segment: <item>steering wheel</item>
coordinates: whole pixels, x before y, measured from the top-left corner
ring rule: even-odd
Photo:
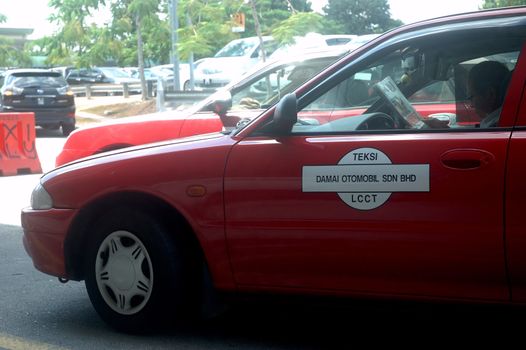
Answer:
[[[400,90],[394,81],[388,76],[373,86],[394,113],[395,118],[400,121],[400,125],[407,127],[420,129],[427,127],[418,113]]]
[[[395,119],[391,116],[387,114],[379,112],[376,112],[362,122],[357,126],[356,130],[379,130],[396,129],[396,124]]]

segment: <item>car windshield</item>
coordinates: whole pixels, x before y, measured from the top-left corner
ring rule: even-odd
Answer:
[[[339,56],[330,56],[321,58],[302,60],[280,65],[276,67],[256,76],[247,83],[235,88],[231,90],[233,109],[246,109],[267,108],[278,102],[281,97],[286,94],[293,91],[305,82],[314,76],[324,68],[334,61]]]
[[[119,78],[129,78],[129,75],[125,72],[118,68],[98,68],[107,76]]]
[[[66,86],[67,84],[63,78],[59,76],[51,76],[43,75],[31,76],[23,75],[21,76],[13,75],[7,83],[12,83],[15,87],[22,88],[34,86],[43,87],[53,87],[53,88]]]
[[[252,51],[258,44],[258,40],[236,40],[231,42],[224,47],[219,51],[218,51],[214,57],[238,57],[250,55]]]

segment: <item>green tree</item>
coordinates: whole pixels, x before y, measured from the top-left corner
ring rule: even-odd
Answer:
[[[146,84],[144,74],[144,54],[143,27],[148,18],[152,16],[156,16],[159,10],[160,5],[159,0],[132,0],[128,7],[128,11],[134,19],[136,32],[139,73],[141,82],[142,92],[142,99],[147,100],[146,89]]]
[[[483,9],[487,9],[512,6],[526,5],[526,0],[484,0],[482,6]]]
[[[323,17],[319,14],[312,12],[299,12],[295,13],[285,20],[277,27],[272,32],[272,36],[281,43],[290,44],[294,36],[302,36],[310,32],[318,32],[322,31],[323,25]]]
[[[105,5],[105,0],[49,0],[49,4],[55,11],[50,17],[51,21],[56,23],[59,27],[58,32],[54,35],[41,42],[44,46],[48,56],[48,62],[54,65],[73,65],[82,66],[91,64],[91,60],[89,55],[96,37],[101,32],[94,26],[90,26],[86,24],[86,19],[90,17],[94,11]]]
[[[239,37],[239,35],[231,31],[232,25],[232,16],[241,5],[243,0],[210,1],[196,0],[184,0],[180,2],[178,15],[179,17],[180,28],[178,32],[178,39],[177,48],[179,56],[182,60],[187,60],[192,52],[198,57],[205,57],[213,55],[220,48],[230,41]]]
[[[5,67],[26,67],[30,66],[31,62],[30,56],[27,49],[21,50],[15,46],[15,41],[10,39],[4,38],[0,38],[0,66]],[[0,23],[4,23],[7,19],[5,15],[0,14]]]
[[[380,33],[402,24],[402,22],[392,19],[390,13],[390,8],[387,0],[329,0],[327,5],[323,9],[327,16],[327,19],[339,24],[346,34],[357,34],[359,35],[373,33]]]
[[[270,35],[273,29],[280,26],[281,24],[295,13],[306,12],[312,12],[310,4],[307,0],[292,0],[288,1],[278,0],[255,0],[255,3],[258,14],[258,18],[261,25],[261,31],[263,35]],[[240,12],[244,12],[246,15],[246,29],[242,36],[245,37],[256,36],[254,20],[252,18],[249,4],[244,4],[239,7]]]
[[[27,50],[20,50],[14,46],[14,40],[0,38],[0,67],[29,67],[31,64],[31,60]]]

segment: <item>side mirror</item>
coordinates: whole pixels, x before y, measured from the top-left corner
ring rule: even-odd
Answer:
[[[214,112],[220,116],[220,117],[224,117],[231,108],[232,106],[232,97],[229,91],[225,91],[214,95],[215,97],[206,107],[207,110]]]
[[[290,132],[293,126],[297,121],[297,99],[295,93],[289,93],[282,98],[278,103],[274,111],[273,124],[273,130],[280,134],[284,134]]]

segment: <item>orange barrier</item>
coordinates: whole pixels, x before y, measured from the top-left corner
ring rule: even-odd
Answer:
[[[36,136],[34,114],[32,113],[0,113],[0,175],[5,176],[32,173],[42,173],[41,165],[38,156],[35,142]]]

